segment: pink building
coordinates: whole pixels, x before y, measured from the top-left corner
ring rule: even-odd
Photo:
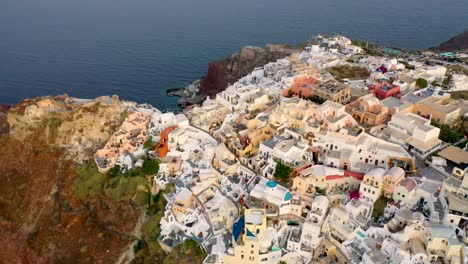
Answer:
[[[397,85],[392,84],[385,82],[381,82],[383,83],[373,84],[370,87],[370,89],[375,96],[379,99],[381,100],[385,99],[389,97],[393,97],[400,98],[401,96],[400,87]]]

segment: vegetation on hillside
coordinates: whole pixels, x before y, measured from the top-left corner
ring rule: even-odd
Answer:
[[[138,205],[143,206],[148,204],[150,200],[149,189],[149,184],[146,175],[152,175],[158,172],[159,168],[159,164],[158,161],[146,158],[142,168],[134,168],[123,172],[120,166],[117,165],[110,169],[108,175],[111,177],[99,173],[98,169],[94,161],[90,161],[78,168],[79,177],[75,180],[75,192],[78,197],[83,198],[103,193],[108,197],[118,201],[128,197],[133,199]]]
[[[206,254],[195,241],[191,240],[187,240],[182,244],[176,246],[172,252],[165,257],[163,264],[184,263],[202,263],[204,259],[207,255]]]
[[[106,176],[100,173],[99,173],[98,169],[96,165],[93,161],[89,161],[77,169],[79,177],[75,181],[75,195],[81,198],[84,198],[88,196],[94,196],[100,193],[104,184],[106,180]]]
[[[342,66],[330,67],[325,69],[336,79],[339,80],[347,78],[349,79],[358,78],[367,78],[371,75],[368,69],[363,67],[346,65],[340,65]]]
[[[112,178],[107,182],[105,186],[104,193],[109,197],[115,200],[120,200],[126,197],[131,197],[135,196],[139,192],[143,192],[144,189],[148,189],[149,185],[147,179],[141,176],[131,177],[120,176]],[[140,190],[137,190],[138,186],[142,186]],[[139,205],[145,205],[145,203]]]
[[[148,220],[142,225],[142,237],[135,243],[134,247],[135,257],[132,263],[202,263],[202,262],[206,256],[206,254],[196,242],[192,240],[187,240],[183,243],[175,247],[172,252],[168,254],[163,251],[158,240],[161,231],[160,222],[164,215],[164,211],[167,203],[163,195],[175,192],[175,185],[171,183],[152,197],[147,210],[147,214]]]
[[[457,99],[468,100],[468,91],[453,91],[455,92],[450,92],[452,100],[453,99]]]

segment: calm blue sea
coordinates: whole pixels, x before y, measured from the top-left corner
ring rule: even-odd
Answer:
[[[24,98],[41,95],[66,93],[73,96],[89,98],[109,94],[118,94],[123,98],[140,102],[148,102],[161,109],[174,108],[175,98],[169,99],[164,95],[167,88],[182,86],[204,75],[209,61],[225,58],[245,45],[263,45],[267,43],[301,43],[318,33],[333,34],[343,34],[354,38],[411,49],[427,48],[444,41],[468,28],[468,2],[464,0],[312,0],[0,0],[0,103],[15,103]]]

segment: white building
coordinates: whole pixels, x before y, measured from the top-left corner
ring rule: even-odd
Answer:
[[[442,142],[439,138],[440,129],[431,125],[430,120],[412,113],[407,113],[403,114],[397,113],[392,116],[391,120],[388,124],[388,127],[384,129],[384,133],[388,137],[390,141],[400,144],[411,150],[412,148],[417,153],[424,156],[440,146]]]

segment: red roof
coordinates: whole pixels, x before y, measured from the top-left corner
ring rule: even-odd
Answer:
[[[348,171],[344,171],[344,175],[327,175],[326,178],[327,182],[329,180],[333,180],[343,178],[352,177],[358,180],[362,180],[364,175],[365,174],[359,173]]]
[[[402,186],[409,191],[413,190],[416,187],[417,183],[414,179],[410,178],[407,178],[402,181],[401,181],[399,185]]]

